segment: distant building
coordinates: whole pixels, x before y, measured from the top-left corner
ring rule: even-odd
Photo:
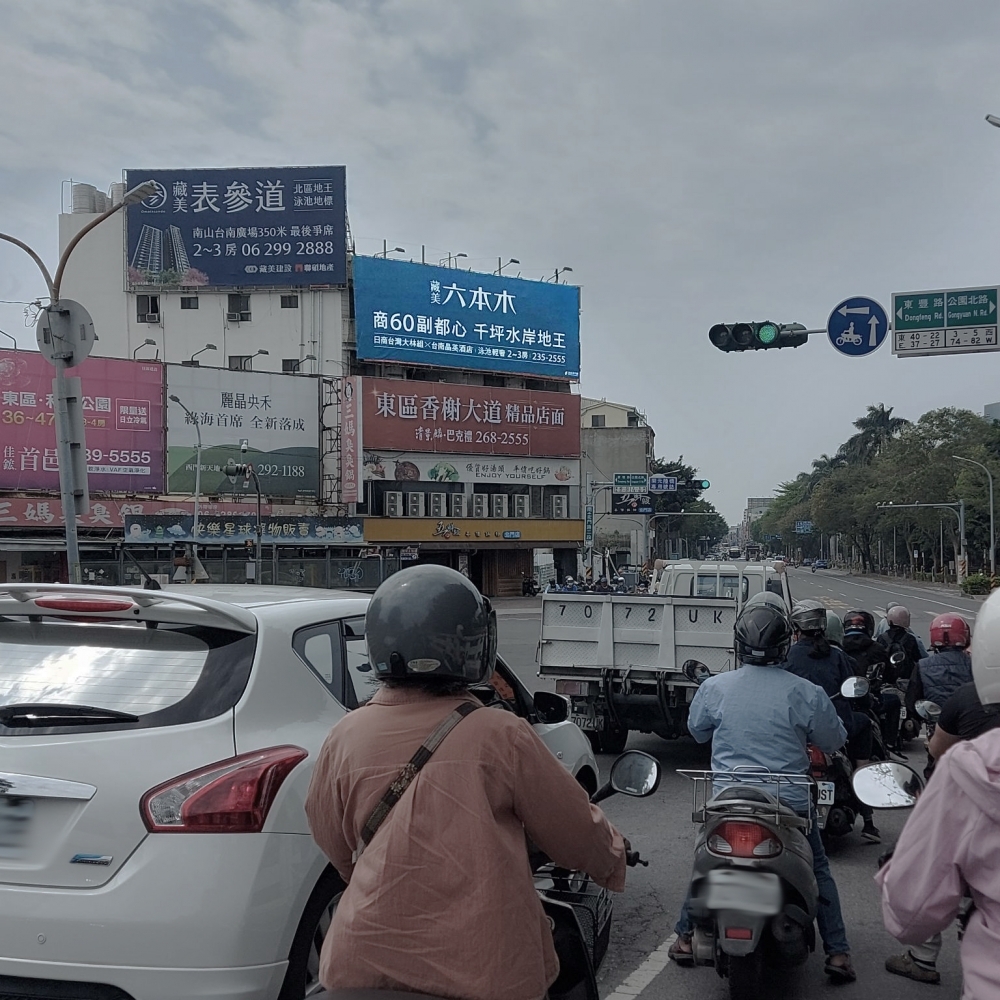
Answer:
[[[756,498],[748,498],[743,518],[741,536],[741,541],[743,545],[751,539],[751,524],[764,515],[774,501],[774,497],[758,497]]]
[[[995,423],[1000,423],[1000,402],[985,405],[983,414],[985,419]]]

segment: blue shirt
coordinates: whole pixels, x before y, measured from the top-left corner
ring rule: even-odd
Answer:
[[[781,665],[767,666],[745,665],[736,670],[714,676],[700,686],[690,707],[687,727],[694,738],[702,743],[712,740],[712,770],[731,771],[740,766],[765,767],[774,772],[807,774],[809,764],[806,746],[811,743],[828,752],[838,750],[847,739],[847,733],[830,699],[820,687],[783,669]],[[781,801],[799,811],[809,811],[809,799],[807,787],[781,785]],[[765,791],[775,795],[776,785],[761,784]]]

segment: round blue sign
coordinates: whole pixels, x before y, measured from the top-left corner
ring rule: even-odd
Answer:
[[[890,331],[887,313],[879,303],[872,299],[864,297],[852,297],[838,304],[830,315],[827,326],[828,336],[833,347],[839,352],[847,356],[858,357],[868,355],[879,348]]]

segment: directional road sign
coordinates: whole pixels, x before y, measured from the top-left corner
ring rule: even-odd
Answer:
[[[613,477],[612,496],[612,514],[651,514],[654,510],[652,497],[649,491],[649,475],[644,473],[615,473]]]
[[[639,492],[644,493],[649,491],[649,478],[648,474],[642,473],[615,473],[613,479],[613,492],[617,493],[624,492]]]
[[[809,520],[795,521],[795,534],[811,534],[813,530],[813,522]]]
[[[882,306],[874,300],[866,297],[853,297],[845,300],[835,307],[828,320],[827,329],[831,344],[837,351],[847,356],[860,357],[867,355],[878,349],[885,339],[889,329],[889,318]]]
[[[677,491],[677,478],[659,474],[649,475],[648,488],[649,492],[655,493],[672,492]]]
[[[928,356],[998,350],[998,287],[978,287],[973,288],[896,293],[892,295],[893,325],[893,353],[901,357]]]

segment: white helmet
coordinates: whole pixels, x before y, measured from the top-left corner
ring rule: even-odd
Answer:
[[[972,670],[977,692],[981,701],[984,705],[1000,703],[1000,590],[995,590],[988,598],[979,612],[970,650],[972,661]]]

